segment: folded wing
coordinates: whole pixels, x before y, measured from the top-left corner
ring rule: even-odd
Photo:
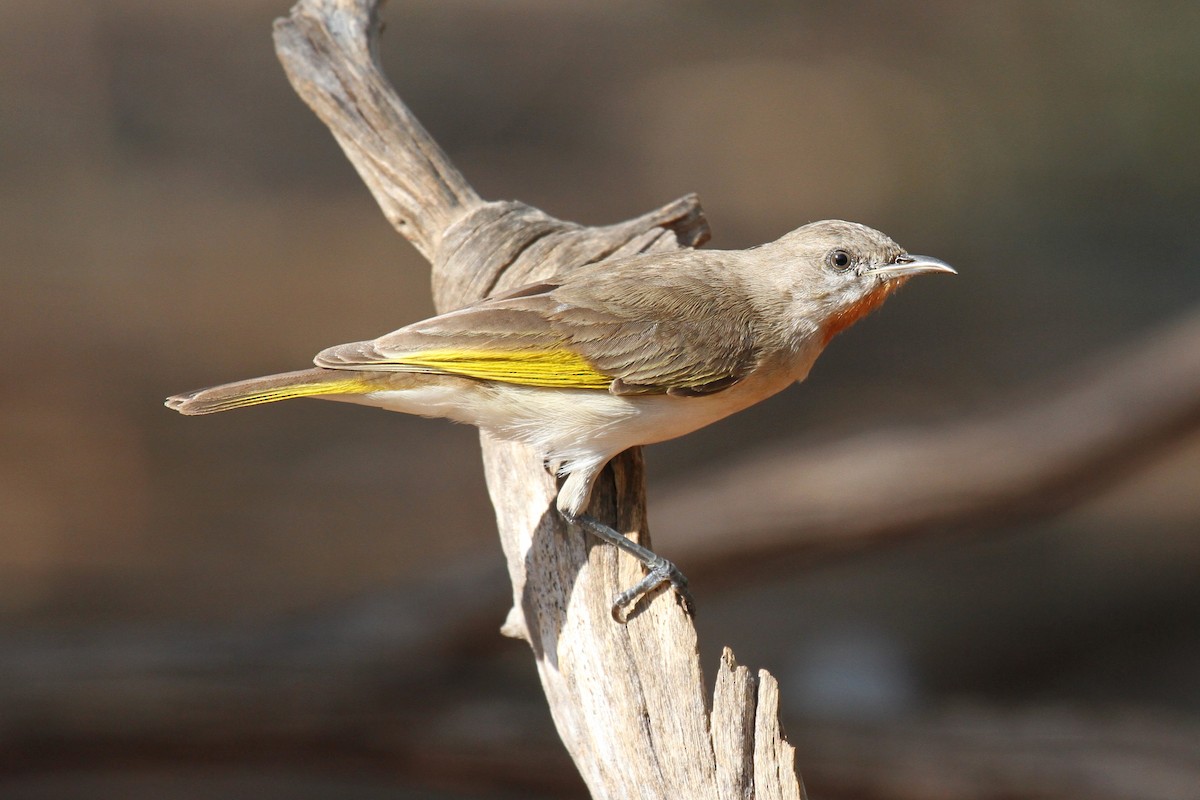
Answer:
[[[607,390],[622,394],[706,394],[729,387],[744,378],[758,362],[754,334],[745,306],[729,296],[729,287],[713,287],[700,277],[692,278],[664,269],[662,256],[583,268],[568,283],[531,286],[402,328],[373,341],[347,344],[327,349],[315,357],[316,366],[338,369],[448,373],[524,385]]]

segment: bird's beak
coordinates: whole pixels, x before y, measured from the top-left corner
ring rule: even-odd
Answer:
[[[869,270],[867,274],[876,275],[881,278],[888,279],[900,277],[909,277],[917,274],[930,273],[940,273],[957,274],[956,270],[946,263],[938,259],[920,255],[902,255],[892,263],[883,265]]]

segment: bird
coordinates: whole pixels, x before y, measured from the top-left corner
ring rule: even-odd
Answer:
[[[586,513],[595,481],[608,461],[624,450],[682,436],[748,407],[804,379],[831,339],[877,308],[913,275],[957,272],[940,259],[910,254],[885,234],[859,223],[826,219],[804,225],[771,242],[742,250],[687,250],[646,254],[583,265],[540,283],[529,285],[408,325],[376,339],[333,346],[316,355],[313,368],[239,381],[169,397],[166,406],[186,415],[201,415],[300,397],[341,401],[475,425],[497,439],[521,442],[533,449],[561,479],[555,505],[563,519],[632,555],[645,566],[646,576],[612,600],[616,620],[632,602],[661,585],[669,583],[689,613],[695,609],[687,579],[675,564]]]

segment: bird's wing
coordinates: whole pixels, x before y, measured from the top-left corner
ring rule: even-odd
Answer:
[[[411,325],[374,340],[337,346],[319,353],[314,363],[325,368],[441,372],[525,385],[608,390],[620,394],[707,394],[732,386],[751,372],[758,360],[748,306],[724,287],[714,287],[701,278],[659,273],[663,256],[622,263],[623,269],[586,268],[562,283],[537,284]]]

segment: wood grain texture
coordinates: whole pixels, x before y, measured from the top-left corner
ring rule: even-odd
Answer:
[[[639,564],[564,524],[554,509],[556,485],[539,460],[522,447],[482,438],[485,470],[513,588],[513,605],[503,630],[530,643],[558,731],[594,798],[720,798],[711,721],[692,623],[672,594],[654,593],[638,602],[625,626],[614,623],[609,610],[613,596],[640,577]],[[379,70],[377,3],[360,0],[302,0],[275,28],[277,51],[293,86],[331,130],[394,226],[432,262],[434,302],[440,312],[590,263],[621,256],[694,247],[707,239],[707,227],[695,197],[686,197],[623,224],[585,228],[516,202],[482,202],[399,99]],[[719,741],[737,754],[720,756],[725,763],[752,755],[752,796],[798,797],[790,750],[778,747],[778,720],[764,719],[762,697],[753,736],[744,724],[734,738],[723,732]],[[648,544],[641,453],[634,451],[616,458],[599,481],[589,513]],[[718,718],[745,719],[746,708],[721,709]],[[723,694],[722,701],[748,703],[744,692]]]

